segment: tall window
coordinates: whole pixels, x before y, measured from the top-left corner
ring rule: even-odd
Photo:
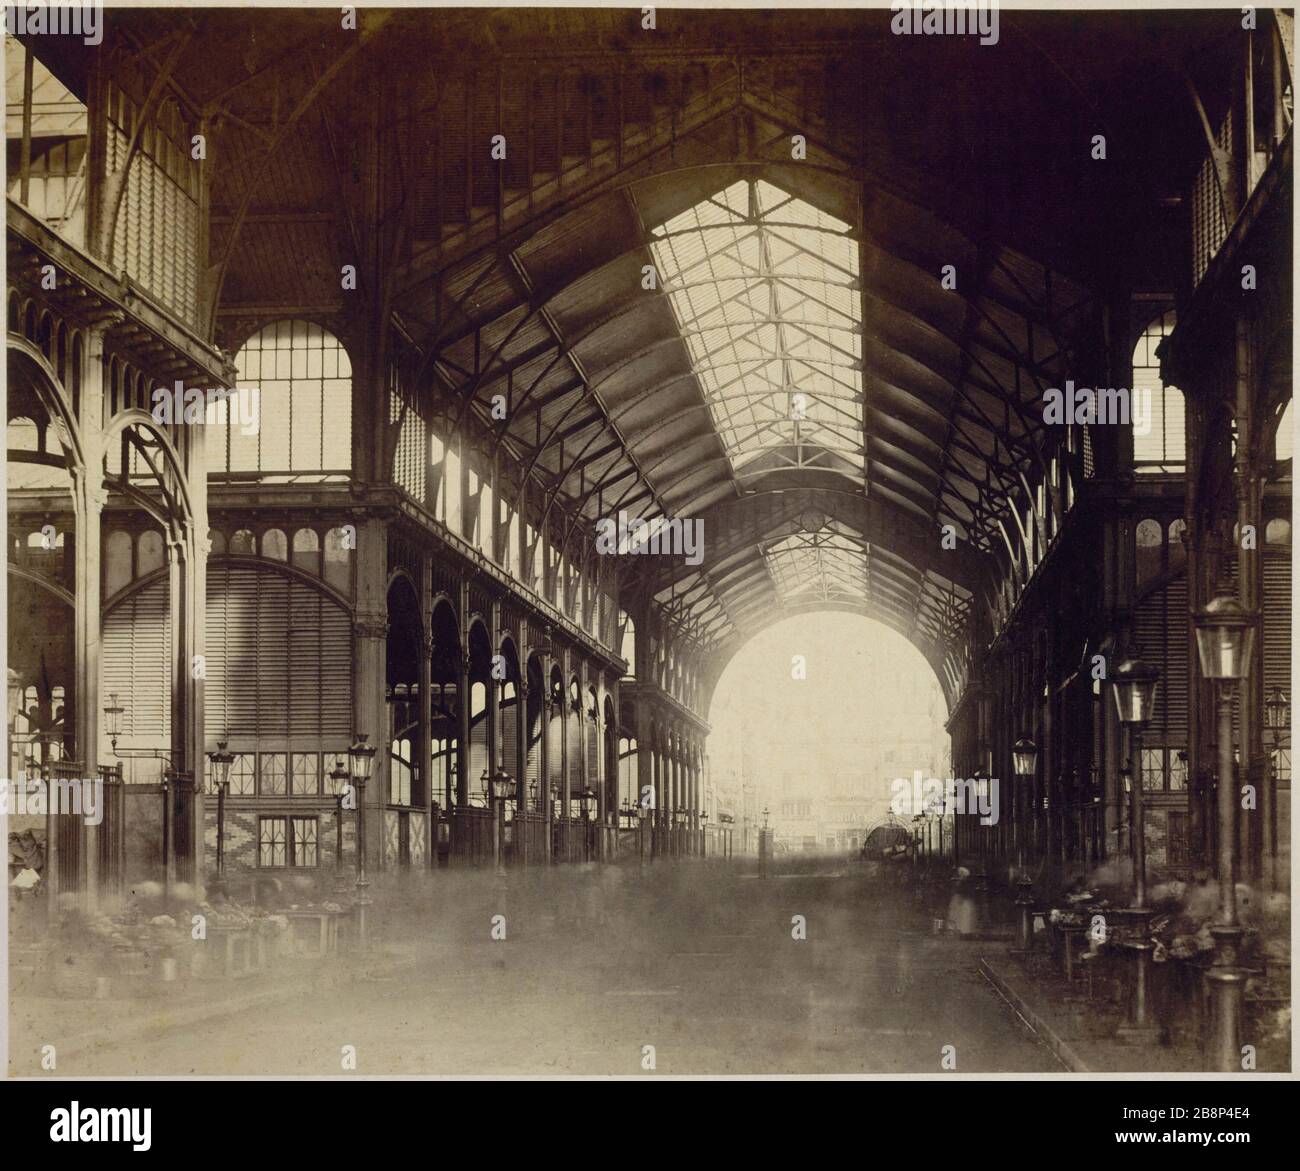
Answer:
[[[506,536],[505,565],[508,572],[517,580],[521,580],[521,570],[519,554],[519,545],[520,519],[518,513],[502,499],[501,504],[501,515],[505,528]]]
[[[83,245],[87,180],[86,158],[87,108],[40,61],[30,58],[28,49],[15,36],[4,36],[6,72],[7,194],[69,240]],[[24,111],[30,106],[30,121],[25,120]]]
[[[290,319],[266,326],[247,341],[237,357],[239,399],[231,404],[226,424],[213,427],[207,443],[210,470],[221,472],[258,472],[262,478],[322,479],[329,475],[346,475],[351,467],[351,365],[346,351],[335,336],[311,322]]]
[[[495,534],[493,519],[495,515],[495,496],[491,481],[485,478],[481,485],[477,524],[477,545],[485,555],[494,560],[496,551],[493,547]]]
[[[318,819],[314,817],[277,817],[260,817],[258,825],[258,863],[260,867],[316,867],[318,863]]]
[[[1132,414],[1135,470],[1139,473],[1176,473],[1182,471],[1185,459],[1185,418],[1183,394],[1177,387],[1165,385],[1161,379],[1157,349],[1162,339],[1172,333],[1175,323],[1175,311],[1169,310],[1162,313],[1151,322],[1135,347],[1132,364],[1132,394],[1130,408]]]
[[[106,165],[109,173],[124,169],[133,132],[139,131],[137,152],[130,165],[123,203],[115,222],[109,262],[114,272],[124,269],[185,320],[196,321],[199,278],[200,163],[192,157],[192,134],[198,127],[174,99],[164,98],[149,124],[138,126],[149,89],[142,77],[131,80],[113,79],[105,87],[108,127],[105,143]]]
[[[435,437],[437,444],[442,447],[443,468],[438,500],[438,518],[450,529],[459,534],[462,526],[462,500],[461,463],[459,453],[453,448],[442,445],[442,441]]]

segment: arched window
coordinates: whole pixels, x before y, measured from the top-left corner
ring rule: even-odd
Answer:
[[[105,543],[103,592],[105,597],[110,597],[129,583],[133,576],[132,553],[132,539],[130,533],[119,530],[109,534]]]
[[[136,576],[142,576],[160,569],[166,564],[166,552],[163,534],[156,530],[147,530],[138,537]]]
[[[302,528],[294,533],[292,563],[298,568],[316,575],[320,575],[320,538],[314,529]]]
[[[1135,470],[1140,473],[1176,473],[1182,471],[1185,459],[1185,415],[1183,394],[1178,388],[1162,383],[1157,349],[1162,339],[1173,332],[1176,318],[1173,309],[1160,314],[1150,323],[1137,343],[1133,355],[1130,406],[1133,435]]]
[[[355,546],[355,530],[350,526],[343,528],[334,528],[327,532],[323,551],[325,580],[333,587],[344,593],[350,592],[351,553]]]
[[[209,469],[223,472],[254,471],[266,474],[315,472],[324,475],[346,475],[351,467],[351,368],[348,354],[336,337],[310,321],[285,320],[264,327],[246,342],[237,356],[238,394],[230,400],[225,425],[213,425],[207,438]]]
[[[269,529],[262,536],[261,544],[263,557],[280,561],[286,561],[288,556],[286,535],[282,529]]]

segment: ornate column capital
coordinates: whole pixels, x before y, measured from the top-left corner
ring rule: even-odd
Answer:
[[[354,632],[359,638],[382,639],[387,639],[389,626],[386,615],[381,613],[358,613],[355,617],[353,625]]]

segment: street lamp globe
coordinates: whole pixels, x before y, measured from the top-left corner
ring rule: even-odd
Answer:
[[[1142,727],[1151,721],[1159,677],[1159,669],[1134,655],[1128,655],[1116,668],[1113,679],[1113,691],[1119,720],[1126,725]]]
[[[375,746],[367,744],[368,736],[364,734],[357,734],[356,739],[349,749],[352,773],[358,783],[364,785],[370,777],[376,752]]]
[[[119,702],[118,693],[114,692],[108,695],[108,703],[104,706],[103,711],[105,718],[105,730],[114,749],[121,734],[124,709]]]
[[[497,800],[506,801],[512,796],[515,785],[513,777],[504,769],[498,769],[492,780],[493,795]]]
[[[1037,746],[1032,739],[1022,736],[1015,743],[1012,750],[1013,762],[1016,775],[1021,778],[1029,778],[1035,774],[1038,754]]]
[[[1265,727],[1274,732],[1280,732],[1289,727],[1290,707],[1288,694],[1280,688],[1274,688],[1270,692],[1264,703],[1265,719]]]
[[[1232,681],[1248,678],[1254,645],[1255,631],[1250,614],[1234,596],[1220,593],[1195,618],[1195,630],[1199,659],[1203,676],[1211,681]]]
[[[218,742],[217,751],[208,754],[210,765],[210,773],[214,790],[218,791],[228,783],[230,769],[236,756],[227,750],[227,741],[223,740]]]
[[[341,757],[336,759],[335,764],[328,774],[332,793],[337,798],[342,798],[345,794],[351,779],[351,775],[346,764]]]

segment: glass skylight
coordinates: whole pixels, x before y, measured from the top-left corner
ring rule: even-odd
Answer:
[[[652,231],[653,255],[735,474],[762,452],[777,451],[780,462],[797,468],[828,448],[860,465],[863,448],[860,300],[854,285],[858,276],[858,250],[847,225],[762,180],[741,180]]]
[[[816,533],[800,533],[780,540],[766,550],[767,563],[781,601],[793,604],[812,601],[859,601],[867,596],[867,567],[864,546],[847,536],[824,530]]]

